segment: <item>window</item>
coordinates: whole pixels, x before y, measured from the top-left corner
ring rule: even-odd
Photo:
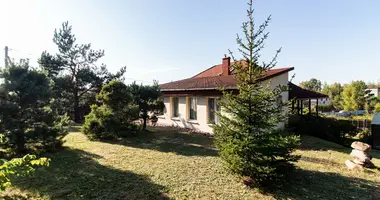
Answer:
[[[189,119],[192,120],[196,120],[197,118],[197,99],[193,97],[191,97],[190,99],[189,97],[190,109],[190,114]]]
[[[208,123],[210,124],[214,124],[218,123],[218,120],[217,111],[219,111],[219,106],[217,104],[216,98],[208,98]]]
[[[172,100],[172,107],[173,111],[172,114],[173,116],[171,117],[179,117],[179,102],[178,97],[173,97]]]
[[[276,100],[277,107],[278,106],[282,106],[283,103],[282,99],[282,95],[279,95]]]

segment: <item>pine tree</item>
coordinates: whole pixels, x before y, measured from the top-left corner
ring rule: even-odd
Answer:
[[[252,178],[253,180],[250,185],[266,188],[273,186],[279,186],[291,169],[295,169],[292,163],[300,157],[291,154],[294,149],[298,147],[299,143],[299,137],[285,134],[277,128],[279,123],[286,119],[285,110],[287,103],[280,101],[282,92],[286,91],[286,86],[281,86],[277,87],[273,90],[267,85],[263,85],[259,80],[265,76],[265,72],[275,66],[279,49],[273,58],[269,63],[265,63],[259,64],[260,51],[264,46],[264,42],[267,38],[268,34],[265,30],[268,25],[270,20],[270,15],[265,22],[256,29],[253,16],[253,7],[252,0],[250,0],[247,12],[249,20],[243,24],[244,39],[237,35],[237,42],[240,47],[238,50],[242,55],[244,61],[239,61],[235,59],[232,52],[230,52],[235,64],[233,66],[235,78],[237,81],[237,86],[238,94],[222,89],[223,94],[223,98],[218,102],[222,109],[218,114],[220,119],[220,123],[214,126],[215,140],[216,146],[219,150],[219,154],[228,168],[233,172],[239,175]]]
[[[51,94],[51,80],[42,72],[34,69],[29,66],[28,62],[22,61],[18,64],[11,63],[10,66],[3,68],[0,73],[0,78],[2,78],[2,82],[0,85],[0,129],[3,139],[0,144],[0,148],[6,149],[10,148],[19,154],[23,154],[27,152],[26,146],[34,146],[42,147],[42,150],[51,150],[62,143],[61,139],[68,132],[63,126],[67,122],[67,118],[59,115],[50,107],[53,100]]]
[[[94,93],[99,93],[103,85],[108,83],[114,79],[121,79],[127,68],[123,67],[115,74],[109,72],[104,64],[98,65],[98,60],[104,56],[104,50],[96,50],[92,49],[91,44],[77,44],[76,37],[72,32],[72,26],[70,26],[68,22],[64,22],[61,29],[55,31],[53,41],[58,46],[59,53],[55,55],[50,54],[46,51],[42,53],[39,62],[43,70],[47,71],[48,75],[55,82],[53,90],[54,95],[57,100],[56,105],[65,111],[69,111],[70,114],[74,113],[74,121],[78,123],[82,121],[81,107],[80,103],[87,97],[92,93],[92,97],[95,97]]]
[[[87,135],[92,139],[113,139],[133,135],[137,133],[139,129],[136,125],[132,123],[134,120],[138,119],[139,112],[138,105],[134,105],[132,95],[127,85],[118,80],[112,80],[111,82],[103,86],[102,89],[96,98],[98,103],[91,106],[91,111],[85,118],[85,122],[82,127],[82,132]]]
[[[143,130],[146,130],[147,126],[147,119],[149,118],[149,114],[152,114],[152,117],[154,117],[164,110],[165,106],[163,102],[159,100],[159,98],[162,94],[159,87],[158,82],[154,81],[154,85],[137,85],[134,81],[129,87],[132,94],[134,100],[134,104],[139,105],[140,117],[143,121]]]

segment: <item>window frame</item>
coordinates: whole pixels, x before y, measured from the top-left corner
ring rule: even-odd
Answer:
[[[198,102],[197,97],[189,97],[189,120],[197,120],[197,104]],[[195,104],[194,107],[195,107],[193,110],[192,105],[194,99]]]
[[[172,112],[172,118],[178,118],[179,116],[179,97],[172,97],[172,106],[171,104]]]
[[[217,112],[220,111],[220,108],[218,104],[217,103],[218,97],[208,97],[207,100],[207,114],[208,112],[207,121],[208,119],[207,123],[210,124],[217,124],[219,123],[219,119],[217,115]],[[211,108],[210,104],[210,100],[213,101],[214,101],[213,106],[213,108]],[[210,116],[213,116],[213,120],[212,122]]]

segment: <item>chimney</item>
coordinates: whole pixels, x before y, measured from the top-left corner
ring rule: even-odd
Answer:
[[[222,76],[227,76],[231,74],[230,69],[230,57],[227,57],[226,54],[222,61]]]

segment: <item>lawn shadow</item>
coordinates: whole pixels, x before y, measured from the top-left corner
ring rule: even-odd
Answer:
[[[129,171],[124,171],[101,165],[95,160],[102,157],[80,150],[67,148],[56,154],[47,154],[46,157],[50,157],[52,161],[49,167],[37,170],[35,176],[15,179],[14,186],[22,190],[26,190],[43,196],[47,196],[52,199],[107,199],[111,200],[116,199],[170,199],[165,195],[166,187],[151,182],[148,176],[136,174]],[[3,197],[10,199],[13,196]]]
[[[342,163],[338,163],[332,160],[321,158],[309,157],[305,156],[301,156],[300,160],[313,163],[318,164],[322,164],[326,166],[334,166],[338,167],[342,166]]]
[[[138,136],[123,139],[116,141],[102,141],[105,142],[115,144],[128,146],[136,148],[149,149],[156,150],[162,152],[171,152],[175,153],[179,155],[190,156],[216,156],[217,152],[213,145],[213,138],[208,135],[198,133],[186,132],[183,130],[171,128],[165,128],[159,127],[152,130],[139,133]]]
[[[344,146],[339,144],[328,141],[318,138],[312,136],[308,136],[302,135],[301,138],[301,144],[299,149],[302,150],[324,151],[329,151],[327,150],[335,151],[347,154],[348,155],[352,152],[352,148],[348,146]],[[380,151],[375,149],[372,149],[369,153],[373,158],[380,159]]]
[[[321,139],[316,137],[305,135],[301,135],[301,144],[299,149],[302,150],[307,150],[322,151],[326,151],[330,150],[340,152],[349,154],[350,153],[352,149],[351,149],[348,147],[335,143]]]
[[[380,199],[380,190],[378,183],[363,179],[343,176],[337,173],[313,171],[299,169],[292,173],[295,174],[291,176],[292,178],[286,184],[285,188],[284,188],[273,195],[276,199],[313,199],[318,200],[322,199],[326,200],[335,199],[333,200],[340,199],[344,200],[349,199],[366,199],[370,200],[375,199]]]

